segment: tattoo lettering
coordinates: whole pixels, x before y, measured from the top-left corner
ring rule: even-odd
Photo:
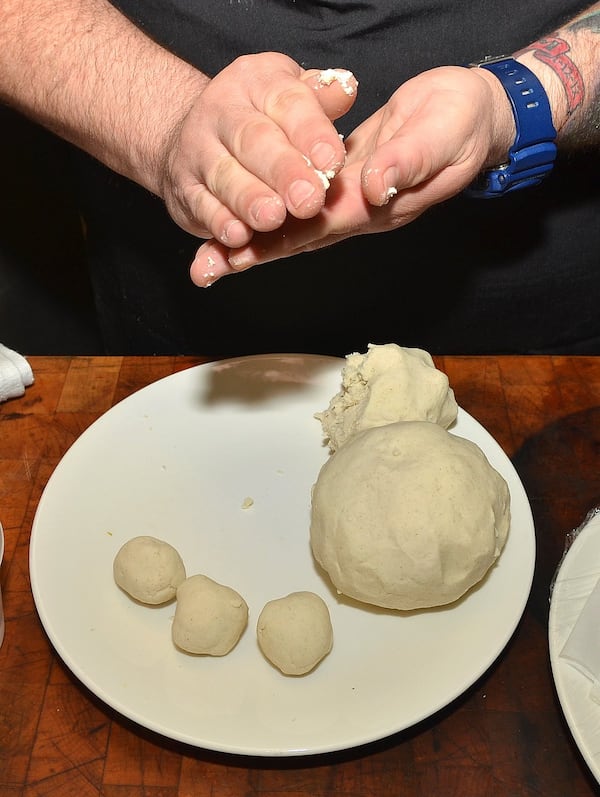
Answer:
[[[564,88],[567,99],[567,113],[570,117],[574,112],[584,101],[585,91],[583,79],[577,67],[567,54],[570,50],[568,43],[559,37],[547,37],[539,40],[521,52],[533,51],[534,57],[552,68],[559,78]]]

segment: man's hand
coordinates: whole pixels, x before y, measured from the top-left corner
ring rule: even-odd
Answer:
[[[107,0],[2,0],[0,7],[0,99],[87,152],[118,173],[123,174],[164,199],[171,215],[183,228],[200,237],[213,237],[231,248],[246,245],[255,231],[273,231],[290,215],[305,219],[317,214],[324,203],[327,181],[344,166],[345,149],[332,122],[350,109],[356,95],[357,80],[345,69],[305,70],[284,54],[264,53],[239,58],[212,79],[156,43]]]
[[[345,70],[305,71],[287,56],[275,52],[240,57],[210,81],[194,103],[169,144],[162,193],[171,216],[181,227],[200,237],[213,237],[225,247],[236,248],[249,242],[255,231],[266,232],[280,228],[288,214],[301,220],[313,217],[324,207],[327,184],[345,164],[345,150],[332,122],[350,108],[356,96],[356,79]]]
[[[364,122],[348,137],[346,165],[333,181],[323,208],[310,219],[290,218],[275,231],[254,236],[248,245],[235,249],[215,240],[207,242],[199,250],[191,269],[192,280],[199,285],[206,285],[225,274],[303,251],[315,250],[351,236],[390,230],[409,223],[430,207],[451,197],[465,188],[485,165],[501,162],[515,137],[514,122],[508,101],[499,81],[484,70],[471,70],[459,67],[442,67],[421,74],[401,86],[385,106]]]

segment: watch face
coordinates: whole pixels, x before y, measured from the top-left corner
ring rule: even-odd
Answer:
[[[513,56],[506,55],[498,56],[492,56],[488,55],[479,61],[475,62],[469,64],[470,67],[480,67],[492,64],[498,63],[509,60],[514,60]]]

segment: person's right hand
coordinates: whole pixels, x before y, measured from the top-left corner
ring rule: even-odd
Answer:
[[[357,83],[352,74],[344,70],[305,70],[287,56],[277,53],[263,53],[239,58],[208,82],[167,144],[161,193],[171,216],[185,230],[201,238],[213,238],[228,247],[239,247],[249,242],[255,232],[273,231],[283,224],[288,214],[302,220],[315,216],[324,205],[327,181],[343,168],[345,157],[344,146],[332,122],[347,112],[355,100]]]

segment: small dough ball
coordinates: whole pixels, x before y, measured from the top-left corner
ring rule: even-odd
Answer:
[[[264,607],[257,621],[257,637],[259,646],[266,658],[286,675],[302,675],[310,671],[330,652],[333,642],[333,631],[328,608],[324,601],[314,593],[306,591],[299,591],[269,602]]]
[[[443,605],[455,601],[483,577],[502,551],[510,525],[510,498],[507,484],[475,443],[450,433],[435,423],[414,421],[397,423],[370,429],[358,434],[329,458],[320,471],[312,493],[310,538],[314,556],[327,572],[338,591],[352,598],[382,607],[405,610]]]
[[[366,354],[353,353],[347,356],[345,365],[342,369],[342,388],[331,400],[328,409],[314,416],[320,421],[331,451],[335,451],[347,441],[362,430],[400,421],[427,420],[448,428],[456,419],[458,409],[453,390],[449,386],[448,376],[436,368],[430,354],[422,349],[401,347],[396,344],[370,345]]]
[[[177,589],[177,604],[172,627],[172,639],[176,646],[189,653],[217,656],[223,656],[230,652],[239,640],[247,624],[248,618],[248,606],[240,594],[230,587],[218,583],[205,575],[198,574],[187,578]]]
[[[146,604],[162,604],[174,598],[178,587],[186,576],[184,564],[177,550],[168,543],[154,537],[141,535],[131,539],[120,548],[113,562],[113,573],[116,584],[135,599]]]

